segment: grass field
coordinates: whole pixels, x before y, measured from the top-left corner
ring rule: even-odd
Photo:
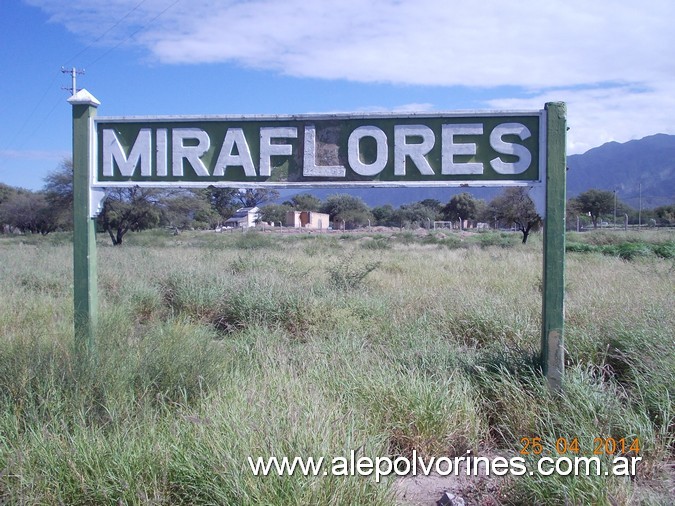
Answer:
[[[378,483],[370,477],[253,476],[246,457],[347,456],[352,449],[366,456],[418,456],[519,455],[524,438],[540,437],[544,451],[556,454],[557,439],[578,440],[581,455],[592,456],[596,437],[640,442],[637,477],[529,475],[470,481],[461,493],[472,504],[673,504],[675,491],[675,233],[666,231],[570,234],[566,286],[566,377],[562,394],[550,394],[539,370],[541,292],[541,238],[536,233],[527,245],[520,245],[518,234],[500,233],[419,235],[412,232],[358,234],[184,233],[176,237],[157,231],[131,234],[122,248],[99,242],[100,321],[95,359],[82,358],[72,339],[72,251],[68,235],[0,238],[0,504],[61,504],[388,505],[394,503],[395,476]]]

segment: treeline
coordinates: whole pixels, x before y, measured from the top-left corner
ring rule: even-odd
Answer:
[[[514,227],[523,234],[523,242],[527,241],[529,233],[540,226],[540,218],[525,188],[507,188],[488,202],[465,192],[455,195],[447,202],[428,199],[394,208],[390,205],[370,207],[360,198],[347,194],[334,194],[322,200],[308,193],[301,193],[278,205],[279,193],[275,190],[244,190],[217,188],[193,190],[163,190],[137,188],[111,189],[107,194],[97,221],[100,229],[109,235],[113,244],[120,245],[127,232],[159,227],[170,227],[176,229],[211,229],[221,226],[240,207],[261,207],[261,222],[278,225],[284,222],[289,210],[317,211],[329,214],[334,228],[352,229],[364,226],[413,227],[431,228],[436,221],[447,221],[461,227],[464,222],[483,223],[491,228]],[[73,224],[72,163],[67,160],[47,176],[43,190],[35,192],[0,184],[0,232],[13,232],[46,234],[58,230],[70,230]],[[628,222],[650,225],[675,225],[675,204],[640,212],[615,199],[614,192],[593,189],[568,201],[567,212],[568,227],[599,227],[606,221],[613,221],[615,212],[620,225],[628,215]]]
[[[631,225],[664,226],[675,226],[675,204],[660,206],[653,209],[636,209],[618,199],[613,191],[590,189],[567,201],[567,216],[568,228],[574,228],[578,219],[580,226],[585,228],[590,227],[597,228],[603,224],[616,223],[620,226],[626,222]]]
[[[240,207],[252,207],[277,198],[278,192],[267,190],[244,190],[211,188],[196,190],[164,190],[133,187],[108,190],[97,220],[99,229],[109,234],[114,245],[122,244],[124,235],[128,232],[160,227],[171,227],[177,230],[189,228],[202,229],[214,228],[225,221]],[[43,189],[35,192],[0,184],[0,232],[10,233],[14,232],[47,234],[55,230],[72,230],[73,214],[72,162],[67,160],[46,177]]]
[[[539,218],[525,189],[511,187],[490,202],[477,199],[467,192],[454,196],[446,203],[429,199],[395,208],[390,205],[371,208],[361,199],[348,194],[331,195],[323,201],[308,193],[301,193],[280,204],[273,203],[279,199],[279,191],[266,189],[244,190],[219,188],[163,190],[134,187],[109,190],[97,220],[100,229],[109,235],[113,244],[120,245],[127,232],[164,226],[176,229],[213,229],[223,224],[238,208],[259,206],[261,210],[261,222],[277,225],[285,223],[286,212],[293,210],[322,212],[329,215],[334,228],[354,229],[363,226],[431,227],[434,221],[448,221],[458,223],[483,221],[495,226],[516,226],[523,234],[523,241],[527,240],[528,234],[538,226]],[[47,176],[42,190],[35,192],[2,185],[0,189],[0,230],[7,232],[37,233],[46,234],[53,230],[71,230],[73,217],[72,162],[64,161],[58,168]]]

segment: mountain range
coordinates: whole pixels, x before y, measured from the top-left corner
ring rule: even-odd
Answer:
[[[657,134],[624,143],[610,142],[581,154],[568,156],[567,189],[568,197],[574,196],[591,188],[616,191],[618,198],[635,208],[639,207],[640,193],[643,209],[675,203],[675,135]]]
[[[640,207],[640,200],[643,208],[650,208],[675,203],[675,135],[656,134],[637,140],[632,140],[624,143],[612,142],[607,143],[581,154],[569,155],[567,159],[567,197],[573,197],[591,188],[612,191],[617,190],[617,198],[635,208]],[[446,203],[455,194],[468,190],[451,188],[374,188],[368,189],[314,190],[299,193],[311,193],[322,199],[334,193],[347,193],[362,198],[370,207],[389,204],[394,207],[431,198]],[[474,196],[488,200],[495,196],[500,190],[478,188],[469,190]],[[298,191],[283,191],[281,200],[286,200]]]

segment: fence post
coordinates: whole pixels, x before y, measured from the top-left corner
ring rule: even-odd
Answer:
[[[74,315],[74,333],[77,352],[84,352],[91,357],[95,357],[95,336],[97,321],[98,298],[97,293],[97,268],[95,228],[95,218],[91,218],[90,185],[90,170],[92,165],[93,147],[93,121],[99,101],[84,89],[69,97],[68,101],[72,106],[73,136],[73,241],[73,277]]]

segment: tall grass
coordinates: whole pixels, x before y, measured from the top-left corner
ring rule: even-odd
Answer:
[[[362,240],[353,235],[185,234],[174,237],[156,233],[132,235],[123,248],[99,248],[100,321],[95,360],[83,361],[72,339],[71,249],[62,242],[0,238],[0,459],[0,502],[31,504],[393,504],[393,482],[356,477],[254,477],[248,468],[248,456],[348,456],[351,449],[368,456],[454,456],[467,454],[512,455],[522,449],[521,438],[538,436],[551,451],[558,437],[578,438],[584,455],[590,452],[595,437],[640,438],[643,459],[637,478],[525,476],[498,481],[500,502],[515,504],[667,504],[672,498],[672,464],[675,452],[675,351],[675,303],[671,261],[653,254],[633,262],[607,256],[569,253],[567,267],[565,390],[560,395],[549,392],[539,370],[541,253],[539,241],[523,246],[509,236],[442,237],[407,234]],[[495,498],[472,495],[477,504]]]

